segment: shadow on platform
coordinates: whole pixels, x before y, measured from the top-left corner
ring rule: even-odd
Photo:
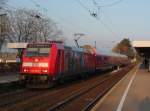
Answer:
[[[142,69],[148,69],[148,65],[146,64],[141,64],[139,68]]]
[[[143,98],[145,99],[141,101],[139,105],[139,111],[150,111],[150,98],[149,97],[145,97],[147,98]]]

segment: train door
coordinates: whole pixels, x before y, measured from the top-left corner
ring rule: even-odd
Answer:
[[[69,64],[70,72],[73,72],[74,68],[73,65],[74,67],[74,52],[72,50],[70,53],[70,57]]]
[[[57,78],[60,78],[62,75],[64,71],[64,51],[62,50],[58,50],[57,54],[56,63],[56,68]]]
[[[83,57],[81,52],[74,51],[74,55],[73,60],[74,61],[73,64],[73,71],[76,73],[82,73],[80,72],[84,70],[82,70],[83,68],[83,63],[84,65],[83,61]]]
[[[71,49],[66,49],[64,53],[64,70],[66,74],[71,74],[71,73],[73,69],[73,53]]]
[[[68,52],[69,51],[65,50],[64,55],[64,72],[65,74],[68,73]]]
[[[57,63],[58,67],[58,73],[61,74],[62,72],[62,51],[60,50],[58,50],[58,65]]]
[[[80,61],[79,59],[80,63],[80,72],[84,72],[84,59],[83,61],[84,57],[83,59],[83,53],[80,52]]]

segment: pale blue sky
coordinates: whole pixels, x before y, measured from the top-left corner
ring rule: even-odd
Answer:
[[[94,44],[94,41],[97,41],[97,46],[100,48],[107,48],[111,44],[115,44],[111,42],[113,41],[117,42],[126,37],[126,38],[130,38],[132,40],[150,40],[150,12],[149,14],[150,8],[150,0],[123,0],[122,2],[111,7],[105,7],[101,8],[100,15],[100,16],[102,23],[91,16],[90,16],[89,12],[84,9],[77,1],[78,0],[34,0],[42,7],[38,8],[36,7],[32,0],[9,0],[9,5],[15,7],[24,7],[41,10],[56,22],[59,28],[59,29],[63,30],[64,36],[67,38],[68,44],[72,45],[73,43],[73,34],[78,32],[87,34],[80,40],[80,44],[86,44],[88,43],[92,45]],[[92,2],[92,0],[80,0],[83,4],[91,10],[96,10]],[[100,5],[105,5],[118,0],[96,0],[99,4]]]

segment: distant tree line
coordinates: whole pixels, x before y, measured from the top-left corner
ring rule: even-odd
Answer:
[[[125,38],[117,44],[112,50],[113,50],[113,52],[119,53],[125,55],[126,55],[130,58],[134,58],[136,55],[135,56],[135,51],[133,47],[132,46],[131,41],[127,38]]]

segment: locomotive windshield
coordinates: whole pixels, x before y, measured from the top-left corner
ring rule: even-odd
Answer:
[[[49,45],[49,47],[43,46],[45,45],[42,45],[38,46],[40,45],[37,46],[33,45],[35,46],[31,45],[32,46],[29,45],[26,50],[26,56],[29,57],[34,57],[41,56],[39,57],[44,56],[48,56],[50,52],[50,48],[51,49]]]

